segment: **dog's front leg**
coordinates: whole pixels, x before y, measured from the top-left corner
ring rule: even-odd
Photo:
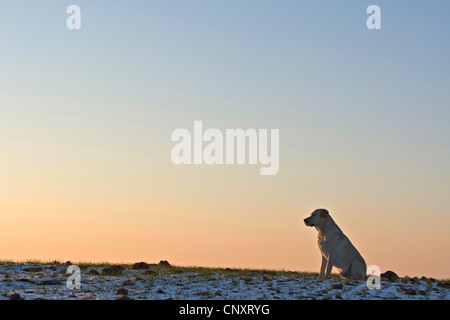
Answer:
[[[318,277],[321,278],[323,277],[325,273],[325,269],[327,265],[327,259],[322,254],[322,260],[321,265],[320,272]]]
[[[326,271],[325,278],[329,278],[330,276],[333,265],[333,260],[331,256],[332,255],[329,255],[327,260]]]

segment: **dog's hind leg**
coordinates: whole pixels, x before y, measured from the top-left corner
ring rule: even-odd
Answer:
[[[353,279],[360,280],[364,280],[366,277],[366,265],[364,261],[355,260],[357,261],[353,261],[349,269],[349,276]]]
[[[351,269],[352,265],[350,265],[345,269],[341,269],[339,274],[343,279],[351,277]]]
[[[339,273],[339,275],[343,278],[345,279],[346,278],[349,276],[348,270],[346,270]]]

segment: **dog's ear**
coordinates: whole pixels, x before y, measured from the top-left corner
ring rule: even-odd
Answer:
[[[320,209],[320,217],[322,218],[326,218],[329,214],[329,212],[325,209]]]

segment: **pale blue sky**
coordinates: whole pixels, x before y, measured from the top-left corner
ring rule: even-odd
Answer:
[[[274,1],[133,1],[76,1],[82,10],[82,31],[70,32],[65,27],[65,8],[75,1],[3,1],[0,8],[0,30],[2,70],[1,88],[14,92],[23,92],[66,96],[75,95],[149,105],[149,100],[163,103],[165,108],[188,109],[193,112],[230,115],[238,113],[238,118],[255,117],[283,122],[298,119],[291,115],[318,117],[326,121],[327,116],[344,113],[391,128],[395,125],[416,128],[414,138],[421,139],[432,131],[446,132],[449,74],[449,20],[446,16],[450,8],[447,1],[435,1],[432,6],[420,1],[379,1],[382,11],[382,31],[369,31],[365,26],[367,1],[347,1],[340,4],[329,1],[285,1],[281,4]],[[227,108],[215,107],[217,103],[225,103]],[[441,139],[446,134],[439,134],[432,139]]]
[[[48,113],[50,119],[57,114],[70,119],[74,114],[102,119],[109,117],[127,118],[145,125],[159,113],[158,125],[167,125],[167,130],[186,125],[187,120],[212,120],[211,126],[251,126],[285,127],[301,152],[298,136],[304,136],[319,126],[335,138],[342,134],[362,143],[364,138],[376,140],[384,151],[392,151],[392,160],[402,161],[403,148],[411,156],[424,157],[432,153],[439,166],[430,165],[429,170],[444,169],[449,159],[450,81],[450,23],[447,16],[450,6],[447,1],[436,1],[431,5],[422,1],[377,1],[382,11],[382,30],[370,31],[365,27],[366,9],[371,1],[285,1],[281,4],[274,1],[110,1],[2,1],[0,9],[0,59],[1,63],[0,88],[11,96],[18,95],[25,104],[29,98],[42,114]],[[82,31],[67,31],[65,24],[67,6],[76,3],[82,8]],[[39,96],[45,106],[39,106]],[[344,147],[337,142],[336,149]]]

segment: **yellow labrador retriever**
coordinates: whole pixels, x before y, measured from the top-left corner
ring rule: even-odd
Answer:
[[[350,241],[344,234],[331,217],[326,209],[316,209],[308,218],[304,219],[305,226],[315,227],[318,232],[318,240],[319,248],[322,254],[322,262],[320,270],[319,277],[329,278],[333,266],[338,269],[341,277],[355,279],[365,279],[366,275],[366,263],[360,254]]]

